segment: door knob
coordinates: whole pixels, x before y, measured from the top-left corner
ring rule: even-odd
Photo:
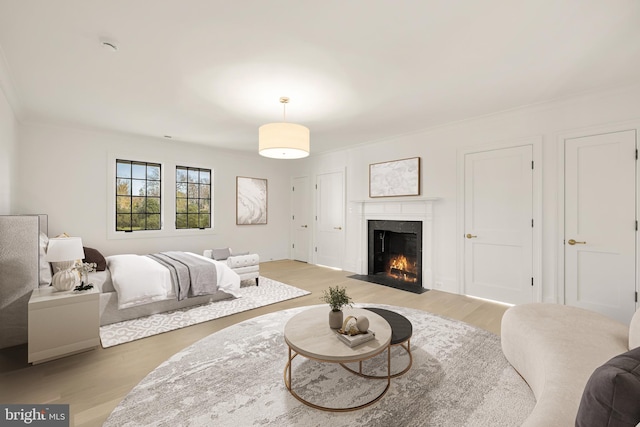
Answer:
[[[338,230],[342,230],[342,227],[340,226],[338,227],[334,227],[334,229]]]
[[[571,239],[566,242],[570,245],[582,244],[586,244],[587,243],[586,241],[582,241],[582,242],[574,240],[575,239]]]
[[[466,238],[468,239],[477,238],[477,236],[475,235],[473,235],[469,233],[470,234],[466,234]]]
[[[301,227],[305,228],[309,227],[306,225],[301,225]]]

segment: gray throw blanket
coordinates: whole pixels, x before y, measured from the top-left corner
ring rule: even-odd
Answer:
[[[199,258],[188,253],[176,251],[172,251],[146,255],[169,269],[174,287],[178,300],[182,300],[188,297],[213,294],[217,291],[217,272],[215,264]]]

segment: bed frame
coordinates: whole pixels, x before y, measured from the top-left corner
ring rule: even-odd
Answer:
[[[28,342],[28,304],[32,291],[39,286],[39,235],[41,231],[47,235],[48,229],[48,220],[47,215],[0,215],[0,348],[4,348],[24,344]]]
[[[151,315],[158,313],[199,305],[231,298],[234,296],[223,291],[218,291],[213,294],[209,295],[188,298],[181,300],[174,299],[159,301],[138,306],[122,309],[118,309],[118,297],[111,281],[110,274],[107,268],[107,271],[90,273],[88,281],[101,290],[100,297],[100,326]]]

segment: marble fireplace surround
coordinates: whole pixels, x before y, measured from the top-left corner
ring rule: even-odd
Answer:
[[[358,219],[360,234],[359,254],[356,273],[364,275],[368,274],[368,220],[422,221],[422,287],[426,289],[432,289],[434,284],[434,274],[433,270],[434,248],[433,218],[434,204],[440,198],[428,197],[416,197],[416,198],[370,199],[352,202],[352,215]]]

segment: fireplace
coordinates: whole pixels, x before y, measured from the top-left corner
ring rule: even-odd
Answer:
[[[368,220],[368,269],[367,280],[372,282],[410,291],[420,293],[424,292],[422,281],[422,240],[422,221],[376,220]]]

